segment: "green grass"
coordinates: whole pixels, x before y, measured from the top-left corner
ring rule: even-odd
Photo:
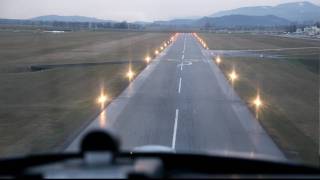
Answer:
[[[259,88],[265,104],[261,113],[259,116],[259,120],[273,138],[285,152],[289,159],[301,161],[311,164],[318,164],[318,146],[319,108],[318,99],[319,95],[318,86],[318,79],[317,75],[299,64],[294,64],[285,60],[261,60],[246,58],[226,58],[220,69],[226,74],[234,65],[240,75],[240,79],[236,84],[235,89],[243,100],[250,102],[254,97]]]
[[[204,33],[199,35],[204,38],[207,42],[209,48],[213,50],[260,50],[267,49],[290,48],[303,48],[307,47],[307,49],[287,49],[276,51],[271,51],[267,50],[261,53],[269,54],[273,54],[282,56],[288,60],[293,63],[299,63],[306,66],[310,70],[316,73],[320,72],[319,71],[320,51],[320,41],[310,40],[291,38],[271,36],[265,35],[243,34],[220,34],[208,33]],[[311,49],[308,47],[314,47]]]
[[[263,35],[243,34],[223,34],[205,33],[204,33],[198,35],[202,36],[207,43],[207,44],[210,49],[217,50],[236,50],[259,49],[264,49],[283,48],[287,48],[308,47],[320,47],[320,41],[315,41],[300,39],[281,37]]]
[[[128,83],[125,74],[128,68],[129,64],[121,64],[57,68],[43,71],[31,72],[27,69],[30,65],[43,64],[60,64],[90,62],[99,62],[123,60],[138,60],[142,62],[132,64],[133,70],[138,73],[146,66],[142,59],[155,48],[159,47],[161,43],[169,38],[169,34],[164,33],[120,32],[80,32],[55,35],[49,34],[16,33],[0,32],[0,100],[0,157],[46,152],[59,149],[64,145],[65,141],[76,133],[87,123],[94,118],[101,109],[95,101],[100,92],[102,86],[110,98],[115,98],[127,87]]]
[[[99,107],[95,102],[96,97],[100,92],[100,87],[103,86],[110,97],[115,97],[129,84],[123,75],[127,65],[103,65],[105,66],[62,69],[64,68],[26,74],[21,78],[13,77],[5,80],[1,79],[3,83],[7,82],[6,87],[12,91],[5,93],[1,93],[1,98],[4,102],[0,107],[0,118],[1,120],[0,131],[3,135],[0,142],[2,147],[0,151],[2,156],[14,155],[28,153],[38,153],[47,151],[61,146],[67,138],[81,128],[83,124],[91,120],[95,114],[99,112]],[[133,66],[138,73],[144,66],[142,64],[138,66]]]
[[[276,59],[241,57],[222,57],[223,61],[220,67],[225,75],[234,67],[241,77],[235,84],[235,90],[243,100],[250,104],[257,93],[258,89],[264,102],[263,108],[259,115],[259,121],[275,141],[281,148],[290,160],[299,161],[308,164],[319,165],[319,133],[318,129],[319,125],[319,90],[318,86],[319,78],[319,70],[320,54],[319,49],[305,49],[301,50],[293,50],[267,51],[263,53],[270,53],[282,56],[282,59]],[[244,34],[201,34],[209,45],[210,49],[234,50],[253,49],[285,48],[300,47],[320,47],[320,41],[310,41],[306,40]],[[249,106],[252,112],[255,112],[253,107]]]

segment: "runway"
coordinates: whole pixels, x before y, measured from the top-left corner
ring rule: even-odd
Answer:
[[[232,154],[254,158],[261,156],[273,157],[277,159],[285,159],[284,155],[248,109],[247,105],[239,98],[215,63],[203,53],[203,49],[192,34],[180,34],[175,42],[143,70],[119,97],[113,100],[105,110],[67,147],[66,151],[77,151],[81,137],[90,130],[97,128],[104,128],[111,129],[120,136],[123,150],[132,150],[137,147],[148,145],[159,145],[173,148],[176,152],[193,153],[215,153],[225,155]]]

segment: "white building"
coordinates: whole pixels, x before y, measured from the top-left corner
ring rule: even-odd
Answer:
[[[310,27],[305,27],[303,31],[304,31],[304,33],[310,36],[313,36],[320,35],[320,28],[319,28],[316,26],[312,26]]]
[[[304,31],[300,28],[297,28],[296,33],[298,34],[302,34],[303,32]]]

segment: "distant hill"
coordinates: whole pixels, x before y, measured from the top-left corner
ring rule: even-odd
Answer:
[[[257,26],[261,26],[265,27],[270,26],[276,26],[289,25],[291,22],[285,19],[270,15],[266,16],[257,16],[237,15],[228,15],[230,16],[214,17],[206,17],[195,20],[187,19],[178,19],[167,21],[157,21],[153,23],[157,25],[176,27],[204,27],[206,26],[223,28],[228,27],[248,26],[250,27]]]
[[[113,21],[97,19],[97,18],[88,17],[80,16],[67,16],[51,15],[47,15],[45,16],[41,16],[30,19],[30,20],[37,21],[52,21],[69,22],[113,22]]]
[[[278,26],[289,25],[291,22],[285,19],[277,17],[272,15],[262,16],[257,16],[237,15],[227,15],[229,16],[215,17],[205,17],[200,19],[195,22],[195,24],[199,26],[203,26],[210,25],[216,27],[230,27],[245,26],[249,27],[256,26],[268,27],[269,26]]]
[[[218,17],[230,15],[240,15],[257,16],[261,16],[272,15],[276,16],[296,22],[301,22],[320,21],[320,6],[318,6],[309,2],[298,2],[294,3],[289,3],[281,4],[277,6],[267,6],[245,7],[231,10],[223,11],[210,15],[210,17]]]
[[[154,24],[162,25],[167,26],[189,26],[193,25],[196,20],[192,19],[172,19],[174,20],[164,21],[155,21]]]

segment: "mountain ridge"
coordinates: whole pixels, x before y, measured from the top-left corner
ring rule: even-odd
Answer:
[[[76,16],[70,16],[52,15],[43,15],[45,16],[40,16],[32,18],[29,20],[38,21],[52,21],[69,22],[115,22],[111,20],[104,20],[92,17],[80,16],[74,15]]]
[[[246,7],[238,8],[230,10],[222,11],[209,15],[211,17],[219,17],[229,15],[238,15],[259,16],[273,15],[295,22],[317,21],[320,21],[320,6],[314,4],[306,1],[301,2],[287,3],[276,5],[278,6],[260,6]]]
[[[168,21],[156,21],[153,23],[157,25],[168,26],[174,26],[195,27],[206,27],[204,26],[213,27],[229,27],[250,26],[248,27],[257,26],[265,27],[270,26],[281,26],[288,25],[292,22],[291,21],[271,15],[263,16],[257,16],[237,15],[227,15],[229,16],[215,17],[204,17],[196,20],[184,19],[176,19]]]

